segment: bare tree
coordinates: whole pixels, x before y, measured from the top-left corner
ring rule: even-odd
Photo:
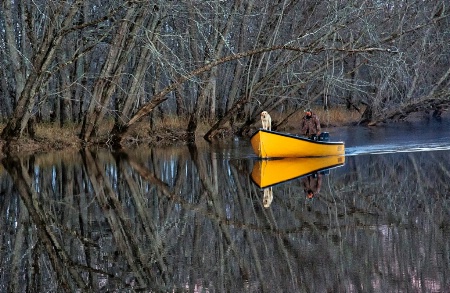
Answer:
[[[21,135],[27,124],[33,110],[35,103],[36,97],[39,93],[39,89],[49,77],[49,70],[56,56],[56,52],[66,35],[70,32],[72,25],[72,21],[75,16],[82,1],[78,0],[73,3],[66,10],[65,5],[57,5],[54,10],[49,10],[50,18],[47,22],[46,30],[39,48],[35,48],[35,54],[30,72],[23,86],[20,85],[16,93],[20,95],[13,115],[2,133],[2,138],[7,139],[16,138]],[[60,24],[60,27],[53,25],[50,20]],[[15,45],[10,44],[10,50],[15,50]],[[23,76],[21,75],[16,77],[16,79],[22,80]],[[62,15],[63,21],[59,21]]]

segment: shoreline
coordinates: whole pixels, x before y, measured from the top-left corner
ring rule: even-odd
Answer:
[[[36,124],[35,139],[25,136],[9,144],[12,150],[8,154],[12,156],[17,155],[23,156],[30,155],[34,153],[45,153],[54,151],[69,150],[78,150],[91,147],[108,150],[114,150],[109,144],[109,129],[112,129],[111,124],[106,124],[103,130],[99,130],[99,136],[91,142],[86,145],[78,136],[80,130],[78,126],[66,126],[62,128],[55,123],[44,122]],[[150,147],[158,147],[182,145],[189,144],[188,136],[182,119],[164,121],[152,128],[151,128],[148,122],[139,122],[129,132],[124,139],[123,150],[132,149],[139,146],[146,145]],[[358,126],[355,116],[345,116],[345,113],[339,113],[339,117],[335,116],[327,120],[325,115],[322,115],[321,124],[323,129],[329,129],[350,126]],[[360,125],[362,127],[379,127],[383,125],[403,122],[408,123],[424,121],[431,118],[421,113],[417,113],[407,119],[399,121],[388,122],[374,126]],[[299,119],[295,118],[293,122],[289,123],[279,131],[283,132],[295,132]],[[196,141],[204,140],[203,136],[210,127],[205,124],[198,128],[196,135]],[[223,141],[234,138],[234,131],[227,130],[217,141]],[[6,141],[0,140],[0,160],[8,155],[3,150]],[[256,122],[251,128],[251,132],[255,131],[261,126]],[[276,121],[279,116],[275,113],[272,121]],[[5,124],[0,124],[0,132],[3,131]]]

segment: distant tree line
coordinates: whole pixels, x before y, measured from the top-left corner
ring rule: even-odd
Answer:
[[[111,132],[119,146],[124,134],[142,117],[156,115],[175,115],[188,118],[187,133],[195,133],[198,121],[206,118],[213,126],[204,137],[212,140],[225,125],[239,124],[240,132],[254,123],[262,110],[281,111],[286,119],[278,123],[285,124],[290,116],[306,106],[317,105],[327,108],[338,105],[361,112],[361,122],[375,123],[389,119],[402,118],[413,112],[445,109],[449,103],[450,89],[450,9],[446,0],[427,1],[357,0],[348,1],[296,0],[272,1],[250,0],[126,1],[104,0],[10,0],[2,2],[0,9],[0,118],[7,123],[0,136],[6,141],[24,136],[33,123],[50,120],[61,124],[74,123],[81,126],[80,138],[87,143],[96,137],[98,127],[107,119],[115,119]]]

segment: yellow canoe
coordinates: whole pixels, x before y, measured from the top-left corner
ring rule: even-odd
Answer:
[[[345,147],[344,142],[335,142],[313,141],[303,137],[272,131],[261,129],[254,134],[253,134],[250,140],[253,149],[256,155],[260,158],[275,158],[298,157],[315,157],[330,156],[345,155]]]
[[[265,188],[313,173],[344,165],[345,163],[345,156],[328,156],[326,157],[293,158],[276,159],[270,160],[261,160],[255,161],[251,175],[252,181],[261,188]]]

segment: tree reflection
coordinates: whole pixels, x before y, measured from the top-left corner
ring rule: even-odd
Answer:
[[[312,201],[305,198],[301,179],[271,187],[266,202],[262,200],[260,189],[252,183],[249,175],[253,162],[247,159],[226,159],[230,156],[219,151],[210,154],[193,146],[185,148],[146,149],[125,153],[114,153],[84,150],[74,154],[35,155],[26,158],[12,157],[1,160],[5,171],[0,173],[1,232],[0,253],[1,268],[0,291],[88,291],[139,290],[149,292],[192,292],[196,288],[203,291],[258,292],[391,291],[448,290],[444,268],[449,266],[448,238],[449,234],[449,160],[446,152],[417,153],[347,158],[345,166],[331,171],[322,180],[320,195]]]

